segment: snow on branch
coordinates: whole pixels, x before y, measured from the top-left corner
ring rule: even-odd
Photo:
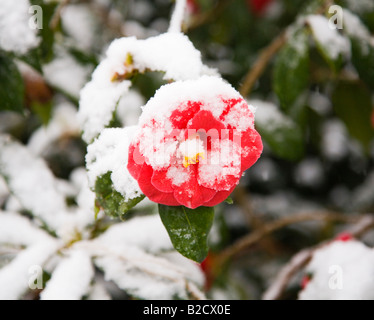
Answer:
[[[90,283],[94,275],[94,269],[89,256],[83,251],[72,251],[69,256],[63,258],[54,271],[51,278],[48,282],[45,288],[41,294],[41,300],[79,300],[89,292],[90,288]]]
[[[83,131],[83,139],[89,143],[109,124],[113,117],[118,102],[123,95],[127,93],[131,85],[130,79],[138,72],[155,71],[164,72],[164,80],[177,80],[196,79],[204,74],[216,74],[215,70],[210,69],[202,63],[200,53],[186,36],[180,33],[167,33],[144,40],[138,40],[134,37],[123,38],[113,41],[106,53],[106,58],[101,62],[92,75],[92,80],[81,90],[79,117]]]
[[[101,236],[91,242],[82,243],[81,246],[87,248],[95,258],[95,264],[104,272],[106,280],[112,280],[122,289],[134,296],[146,299],[172,299],[176,297],[187,299],[190,293],[186,290],[186,283],[192,283],[195,291],[203,285],[204,278],[198,266],[193,262],[183,257],[174,251],[168,236],[159,218],[155,216],[148,216],[133,219],[113,226]],[[141,227],[142,233],[138,232]]]
[[[26,249],[22,250],[12,261],[0,269],[0,299],[18,299],[26,292],[29,287],[29,282],[31,278],[30,268],[34,266],[42,267],[47,261],[62,245],[61,241],[55,239],[36,227],[32,226],[30,222],[25,218],[9,213],[0,212],[0,243],[8,243],[29,245]]]
[[[57,181],[43,160],[32,155],[27,148],[23,146],[6,135],[0,135],[0,174],[4,176],[12,193],[16,196],[23,206],[35,216],[48,225],[52,230],[56,230],[61,223],[62,216],[62,212],[67,210],[64,197],[59,191],[57,187]]]
[[[168,32],[176,32],[180,33],[182,29],[182,26],[184,15],[186,8],[186,0],[176,0],[176,3],[175,8],[172,15]]]

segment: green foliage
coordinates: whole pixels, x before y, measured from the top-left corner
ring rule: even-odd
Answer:
[[[370,120],[372,111],[371,92],[367,89],[365,85],[360,82],[356,82],[340,81],[332,94],[332,101],[335,112],[344,122],[350,134],[355,138],[360,141],[364,148],[368,149],[371,141],[374,137],[374,129],[372,128]]]
[[[374,89],[374,46],[367,43],[363,43],[363,41],[357,38],[351,38],[352,57],[352,61],[356,69],[360,76],[367,84],[372,89]]]
[[[266,111],[268,112],[272,112],[274,119],[262,119],[259,117],[256,121],[256,127],[262,138],[268,145],[274,154],[281,158],[289,160],[296,160],[301,158],[304,152],[304,137],[300,126],[289,117],[283,114],[280,110],[275,109]]]
[[[144,195],[126,201],[122,195],[114,189],[111,179],[111,172],[108,172],[97,179],[95,184],[96,202],[96,208],[100,207],[104,209],[105,214],[114,218],[124,219],[127,212],[142,200],[144,199]]]
[[[282,107],[286,112],[290,110],[298,97],[308,87],[309,81],[309,55],[308,48],[309,32],[304,28],[297,30],[290,35],[286,44],[279,53],[277,59],[274,69],[273,84],[274,90],[280,101]]]
[[[210,207],[199,207],[195,209],[190,209],[183,206],[167,206],[159,204],[159,213],[162,221],[169,235],[175,249],[186,257],[197,262],[202,262],[208,254],[209,246],[208,248],[207,239],[208,235],[213,223],[214,215],[214,208]]]
[[[43,18],[43,28],[39,30],[39,35],[42,39],[40,46],[33,51],[28,56],[35,55],[39,57],[40,61],[45,63],[51,61],[54,55],[53,47],[55,39],[55,33],[57,30],[55,30],[50,27],[51,21],[54,16],[55,11],[59,3],[55,1],[48,2],[41,0],[32,0],[29,2],[33,5],[37,5],[42,8]],[[37,58],[33,58],[34,62]],[[35,66],[38,64],[34,63],[33,65]],[[58,29],[59,26],[56,26],[56,29]]]
[[[11,56],[5,53],[0,51],[0,111],[8,110],[23,113],[24,95],[24,85],[22,77],[20,73]]]

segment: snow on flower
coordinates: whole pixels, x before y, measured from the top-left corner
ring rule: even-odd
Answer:
[[[373,269],[374,259],[374,253],[373,249],[366,246],[362,243],[358,241],[349,239],[346,241],[335,241],[328,245],[316,251],[311,261],[306,269],[307,274],[311,274],[311,278],[303,290],[299,293],[299,299],[304,300],[362,300],[366,299],[370,300],[374,299],[374,273]]]
[[[256,162],[262,151],[262,144],[260,136],[254,128],[254,115],[253,110],[245,101],[238,92],[220,78],[204,76],[196,80],[180,81],[161,87],[154,96],[145,106],[139,121],[139,129],[129,148],[128,170],[138,182],[141,190],[150,200],[162,204],[174,206],[183,205],[190,208],[195,208],[199,206],[214,206],[226,199],[238,183],[242,173]]]

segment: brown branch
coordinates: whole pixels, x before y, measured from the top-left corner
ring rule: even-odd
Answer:
[[[71,0],[61,0],[54,13],[50,21],[49,26],[52,30],[56,30],[61,18],[61,14],[64,8],[69,4]]]
[[[362,216],[352,215],[351,216],[333,212],[313,212],[311,213],[307,213],[289,216],[287,216],[278,220],[264,224],[262,227],[241,238],[233,244],[222,251],[217,258],[217,264],[219,267],[224,265],[228,261],[236,256],[245,249],[255,244],[266,236],[289,225],[307,221],[339,221],[347,223],[354,223],[363,217]]]
[[[263,300],[276,300],[281,298],[283,293],[287,287],[292,277],[299,271],[306,266],[311,259],[315,251],[330,242],[326,241],[313,247],[303,250],[294,255],[290,261],[282,268],[275,280],[272,284],[266,291],[263,296]],[[366,232],[374,227],[374,216],[368,214],[361,217],[349,232],[353,236],[357,238],[361,236]]]
[[[251,68],[246,75],[242,84],[239,91],[243,97],[248,96],[254,85],[257,79],[261,76],[265,69],[268,64],[272,58],[283,46],[287,40],[286,31],[284,31],[279,35],[266,47],[261,51],[258,57]]]
[[[257,229],[257,228],[262,226],[263,222],[257,216],[254,212],[252,206],[252,204],[250,200],[250,196],[246,191],[244,187],[240,185],[238,185],[235,189],[233,195],[234,200],[237,205],[241,208],[247,221],[248,225],[252,229]]]

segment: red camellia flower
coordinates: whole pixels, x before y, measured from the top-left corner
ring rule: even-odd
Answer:
[[[129,148],[128,170],[137,181],[142,192],[151,200],[157,203],[172,206],[182,205],[192,209],[201,206],[213,206],[225,200],[230,194],[238,183],[242,173],[256,162],[260,155],[263,148],[260,136],[254,127],[254,115],[252,110],[238,92],[220,78],[204,76],[197,80],[181,81],[166,85],[160,88],[152,99],[145,106],[139,121],[139,129]]]

